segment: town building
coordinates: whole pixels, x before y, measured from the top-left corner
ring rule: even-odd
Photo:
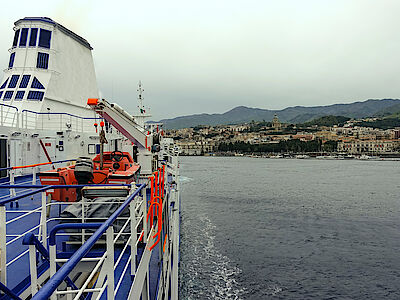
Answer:
[[[350,141],[343,141],[338,143],[338,152],[346,152],[350,154],[370,154],[374,155],[383,154],[388,154],[398,152],[400,145],[400,140],[352,140]]]
[[[280,131],[282,129],[282,125],[281,122],[280,122],[278,117],[277,114],[275,114],[273,119],[272,122],[272,126],[275,132],[276,131]]]

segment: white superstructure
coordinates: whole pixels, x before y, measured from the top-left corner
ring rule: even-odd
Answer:
[[[5,103],[15,106],[19,109],[26,109],[38,112],[62,112],[67,111],[72,114],[76,114],[84,117],[95,116],[86,106],[86,99],[93,97],[98,97],[98,90],[94,66],[91,52],[92,48],[86,40],[59,24],[47,18],[25,18],[15,22],[15,32],[13,44],[9,51],[10,57],[8,68],[4,70],[4,75],[1,85],[0,93],[2,92],[1,100]]]
[[[99,116],[86,105],[88,98],[97,98],[99,94],[90,44],[86,40],[49,18],[24,18],[15,22],[14,33],[14,38],[11,44],[9,64],[0,83],[0,148],[3,155],[0,155],[0,167],[23,165],[48,161],[40,144],[41,139],[52,161],[73,158],[82,155],[92,155],[99,152],[99,138],[94,125],[100,123]],[[121,149],[123,145],[129,145],[125,138],[114,129],[106,122],[106,128],[108,143],[105,147],[105,151]]]

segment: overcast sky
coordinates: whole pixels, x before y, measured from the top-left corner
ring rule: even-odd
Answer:
[[[92,44],[99,88],[104,97],[133,111],[136,106],[136,84],[141,79],[145,89],[145,99],[155,119],[168,118],[187,114],[224,112],[238,105],[271,109],[277,109],[298,105],[310,106],[361,101],[370,98],[400,98],[400,40],[398,31],[400,27],[400,0],[242,0],[224,0],[112,1],[108,0],[84,1],[73,0],[59,1],[20,1],[4,2],[0,13],[0,64],[3,70],[7,65],[13,34],[13,21],[28,16],[47,16],[62,24],[88,40]]]

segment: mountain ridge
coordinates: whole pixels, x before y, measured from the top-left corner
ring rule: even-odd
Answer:
[[[391,110],[391,107],[396,108],[400,106],[400,99],[369,99],[364,101],[359,101],[351,103],[344,103],[321,106],[295,106],[289,107],[279,110],[273,110],[257,108],[253,108],[241,105],[233,108],[223,113],[215,113],[211,114],[205,113],[181,116],[169,119],[164,119],[159,121],[165,124],[165,128],[170,129],[175,129],[191,127],[202,125],[209,125],[213,126],[218,125],[238,124],[253,121],[271,121],[276,113],[282,122],[295,123],[302,123],[310,121],[313,119],[329,115],[338,115],[351,118],[362,118],[375,116]]]

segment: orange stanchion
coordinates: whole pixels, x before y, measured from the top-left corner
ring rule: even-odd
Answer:
[[[163,254],[165,251],[166,242],[168,237],[168,236],[166,233],[164,242],[163,247]]]
[[[142,241],[144,234],[143,230],[139,238],[139,241]]]

